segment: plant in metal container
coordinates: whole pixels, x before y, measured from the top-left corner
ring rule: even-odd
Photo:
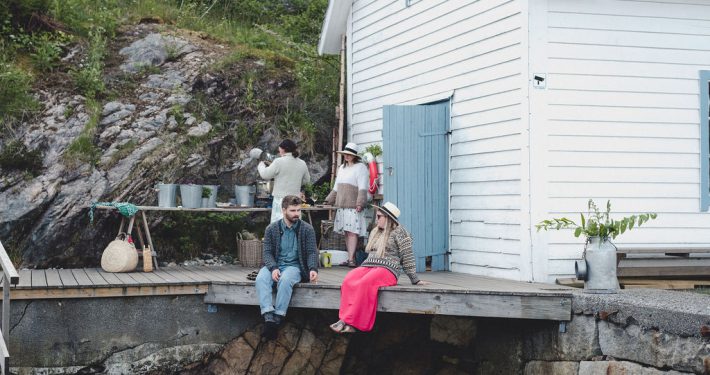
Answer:
[[[583,234],[586,238],[583,259],[575,263],[575,272],[578,279],[585,281],[585,287],[589,292],[604,293],[613,293],[619,288],[616,276],[616,268],[617,264],[616,247],[611,240],[631,229],[638,227],[651,220],[656,219],[657,213],[646,213],[627,216],[620,219],[614,219],[610,217],[611,206],[610,201],[607,201],[605,212],[600,210],[591,198],[588,202],[588,213],[580,213],[580,219],[579,223],[565,217],[544,220],[536,225],[537,230],[549,230],[574,229],[574,236],[579,237]]]
[[[609,238],[614,239],[619,235],[657,217],[657,213],[646,213],[637,215],[633,215],[617,219],[610,218],[611,204],[607,200],[606,211],[602,213],[591,198],[588,202],[588,209],[586,218],[584,213],[580,213],[580,224],[577,223],[565,217],[544,220],[536,225],[537,230],[564,229],[574,229],[574,237],[580,237],[583,233],[587,238],[594,237],[599,237],[605,239]]]

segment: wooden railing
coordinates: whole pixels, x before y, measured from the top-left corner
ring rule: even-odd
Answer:
[[[0,266],[2,267],[3,277],[3,293],[1,325],[1,329],[3,340],[0,340],[0,369],[3,374],[9,374],[9,344],[10,322],[10,283],[15,285],[19,283],[19,276],[17,272],[1,242],[0,243]]]

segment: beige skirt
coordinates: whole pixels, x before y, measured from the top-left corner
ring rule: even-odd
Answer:
[[[362,210],[358,213],[354,208],[339,208],[336,213],[334,223],[334,230],[336,233],[343,234],[343,232],[347,232],[356,233],[358,236],[363,237],[367,235],[367,223],[364,210]]]

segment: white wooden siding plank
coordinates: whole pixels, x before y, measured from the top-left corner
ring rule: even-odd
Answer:
[[[613,242],[618,246],[623,243],[650,243],[662,245],[671,244],[677,246],[680,244],[688,244],[688,242],[695,244],[699,243],[710,244],[710,231],[684,228],[664,228],[660,230],[651,226],[655,223],[651,222],[648,226],[643,226],[626,232]],[[550,233],[550,242],[555,243],[562,241],[567,241],[575,237],[568,235],[571,233],[556,233],[554,231]]]
[[[355,13],[359,13],[359,17],[365,14],[364,9],[365,11],[367,7],[372,5],[376,2],[378,2],[378,0],[353,0],[352,7],[352,12]]]
[[[495,268],[464,264],[456,262],[452,256],[451,267],[452,272],[458,272],[491,277],[493,277],[516,280],[520,278],[518,266],[511,266],[507,268]]]
[[[356,33],[357,31],[370,25],[384,17],[387,12],[395,12],[400,9],[404,8],[405,5],[400,0],[391,0],[387,1],[381,0],[375,0],[357,7],[353,6],[353,33]]]
[[[459,77],[459,82],[467,82],[468,86],[456,88],[456,97],[452,105],[452,111],[457,111],[451,115],[455,118],[461,111],[457,107],[462,103],[469,99],[479,98],[494,94],[508,91],[518,88],[515,81],[520,79],[520,66],[518,62],[512,61],[492,67],[467,73]],[[382,110],[382,103],[393,104],[406,104],[413,101],[426,102],[426,98],[433,95],[450,93],[453,88],[450,82],[442,81],[441,83],[437,82],[412,90],[401,92],[367,101],[357,103],[353,105],[353,114],[357,115],[374,110],[380,114]]]
[[[492,253],[481,251],[465,250],[467,251],[457,251],[455,257],[457,262],[485,267],[505,268],[511,265],[517,265],[519,262],[519,254]]]
[[[450,215],[452,222],[467,221],[482,221],[488,223],[515,224],[520,224],[520,214],[518,210],[499,210],[495,209],[481,210],[471,210],[460,208],[455,208],[452,204]]]
[[[497,77],[493,78],[484,74],[481,75],[484,80],[478,82],[471,80],[469,85],[457,88],[456,93],[456,97],[457,101],[454,106],[459,103],[465,102],[469,100],[473,100],[492,95],[513,90],[520,90],[520,65],[516,63],[510,63],[505,66],[499,66],[496,70]]]
[[[451,182],[468,182],[485,181],[510,180],[520,178],[520,165],[517,163],[511,165],[487,167],[480,167],[461,169],[457,169],[451,170]]]
[[[456,182],[451,184],[450,193],[451,196],[461,196],[480,195],[484,196],[489,195],[513,195],[520,194],[520,181],[518,180],[502,181],[498,180],[496,181],[468,182]]]
[[[672,184],[661,182],[650,183],[644,182],[600,182],[596,183],[584,182],[568,182],[550,182],[548,186],[549,192],[549,196],[554,198],[561,197],[587,197],[593,195],[611,196],[612,195],[623,198],[630,197],[643,197],[648,198],[669,197],[694,198],[698,196],[699,183]],[[695,174],[699,174],[696,169]]]
[[[627,212],[635,213],[642,212],[654,212],[661,213],[665,212],[686,213],[697,213],[699,209],[699,197],[694,199],[688,198],[679,198],[673,197],[653,199],[634,197],[625,197],[605,196],[591,196],[582,198],[548,198],[548,206],[552,217],[559,213],[573,213],[578,214],[579,210],[586,210],[588,199],[593,199],[597,202],[605,202],[609,198],[612,202],[612,208],[614,212],[622,213]]]
[[[462,129],[457,129],[456,140],[458,142],[463,142],[494,138],[502,136],[521,134],[521,126],[520,121],[507,121],[499,123],[484,125],[474,127],[470,127]]]
[[[519,254],[520,248],[519,250],[520,243],[516,240],[504,240],[485,238],[474,238],[463,236],[459,236],[453,235],[451,239],[451,249],[464,250],[483,252],[505,254]]]
[[[568,13],[619,15],[648,18],[658,18],[657,22],[663,22],[668,19],[674,19],[681,18],[691,20],[710,20],[710,11],[707,4],[703,5],[684,4],[680,6],[673,4],[654,3],[646,2],[642,3],[623,1],[603,2],[589,1],[549,0],[548,5],[551,18],[558,12],[560,17],[564,17]]]
[[[505,122],[521,120],[522,114],[522,109],[520,103],[516,103],[505,106],[492,108],[485,111],[473,113],[465,113],[460,112],[461,114],[452,118],[452,130],[455,134],[460,130],[466,129],[472,127],[495,124]]]
[[[651,33],[627,31],[598,30],[565,28],[550,33],[549,40],[552,43],[576,44],[587,45],[612,46],[620,47],[624,46],[638,48],[644,47],[677,51],[689,50],[708,51],[707,43],[708,35],[683,35],[664,33]]]
[[[482,153],[504,151],[519,150],[521,146],[520,143],[521,141],[519,135],[509,135],[496,138],[492,138],[474,141],[470,141],[458,142],[454,134],[452,134],[451,141],[452,146],[451,151],[451,155],[461,155],[473,153]]]
[[[520,159],[520,150],[514,150],[512,151],[504,151],[492,153],[480,154],[474,154],[454,155],[450,157],[449,165],[450,169],[472,168],[479,167],[486,167],[502,165],[510,165],[519,163]]]
[[[549,173],[548,178],[548,182],[609,182],[632,183],[657,183],[680,184],[698,183],[698,177],[699,173],[697,169],[691,168],[619,168],[611,166],[591,167],[553,167],[548,169]]]
[[[554,12],[550,14],[549,23],[550,32],[555,34],[564,32],[566,31],[558,29],[577,29],[600,30],[630,31],[660,34],[689,35],[710,35],[710,21],[695,20],[691,21],[684,19],[665,19],[660,22],[649,22],[648,18],[643,17],[619,15],[582,14],[570,13],[559,14]]]
[[[549,103],[569,105],[580,105],[591,104],[599,106],[646,107],[651,103],[663,103],[663,108],[684,109],[690,109],[697,110],[699,104],[698,93],[690,94],[668,93],[623,92],[605,91],[590,91],[568,90],[549,90]]]
[[[495,239],[514,240],[520,240],[521,230],[520,225],[506,224],[475,222],[461,222],[459,223],[453,223],[450,230],[451,235],[458,236],[464,236],[479,237]]]
[[[473,210],[478,209],[508,209],[517,210],[520,206],[520,195],[508,195],[506,196],[502,195],[500,196],[488,196],[484,197],[466,196],[463,197],[459,196],[451,196],[451,205],[457,207],[457,209],[469,209]]]
[[[650,167],[667,168],[675,168],[679,166],[687,168],[699,168],[700,166],[698,155],[694,153],[662,153],[653,151],[640,153],[630,152],[609,153],[605,152],[592,152],[576,150],[574,151],[549,151],[549,166],[561,166],[596,167],[606,166],[648,168]]]
[[[562,59],[550,58],[548,65],[549,78],[548,87],[552,89],[568,87],[573,88],[586,88],[612,91],[616,89],[623,91],[669,92],[692,93],[689,81],[697,82],[699,70],[706,66],[702,61],[690,61],[684,65],[660,63],[650,63],[626,61],[601,61],[597,59],[584,60],[574,59]],[[569,79],[561,74],[573,75],[572,79],[578,79],[580,84],[567,86],[561,80]]]
[[[582,150],[602,152],[642,152],[646,151],[661,152],[666,152],[699,153],[699,141],[690,139],[674,139],[652,138],[630,137],[610,137],[588,136],[583,137],[567,136],[551,136],[549,139],[549,150]]]
[[[381,131],[372,131],[374,132],[361,133],[354,135],[353,134],[354,142],[355,142],[359,144],[366,143],[374,142],[378,142],[382,140],[382,136]]]
[[[694,65],[704,61],[710,61],[710,51],[658,49],[654,48],[622,46],[579,45],[558,43],[549,43],[549,56],[552,58],[560,58],[586,60],[613,61],[623,61],[649,63],[659,63],[683,65]]]
[[[645,122],[652,123],[656,122],[671,123],[699,123],[699,114],[697,110],[685,109],[657,108],[620,107],[586,106],[574,106],[552,105],[549,108],[549,118],[553,120],[600,121],[631,122]]]
[[[625,137],[641,136],[644,137],[679,138],[700,139],[699,129],[696,124],[651,123],[621,123],[609,122],[551,121],[546,125],[550,135],[579,135],[583,136],[613,134],[618,136]]]

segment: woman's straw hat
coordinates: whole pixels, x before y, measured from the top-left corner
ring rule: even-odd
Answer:
[[[390,202],[386,202],[381,206],[373,206],[377,209],[381,211],[387,215],[398,224],[399,224],[398,217],[399,217],[401,212],[400,211],[397,206]]]

